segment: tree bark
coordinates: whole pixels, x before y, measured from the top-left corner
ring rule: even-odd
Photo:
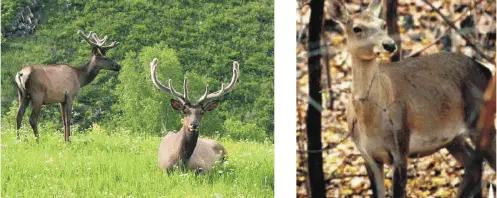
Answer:
[[[397,22],[398,16],[397,10],[398,4],[398,0],[388,0],[384,3],[386,3],[386,16],[387,30],[388,34],[395,42],[397,46],[397,50],[393,56],[392,55],[391,60],[392,62],[396,62],[401,60],[401,40],[399,31],[399,27]]]
[[[308,150],[322,150],[321,133],[321,107],[322,101],[320,81],[321,81],[321,70],[320,61],[321,57],[320,40],[320,35],[322,27],[323,15],[324,0],[312,0],[310,4],[311,8],[309,31],[309,36],[308,47],[309,51],[308,56],[309,88],[309,102],[307,112],[307,117],[306,121],[308,141]],[[308,152],[308,161],[309,177],[312,197],[317,198],[325,197],[326,193],[323,170],[323,165],[322,152]]]

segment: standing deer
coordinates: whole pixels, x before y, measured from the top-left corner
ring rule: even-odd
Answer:
[[[423,156],[429,155],[445,147],[463,166],[475,150],[464,140],[463,135],[473,133],[481,99],[481,93],[486,87],[491,75],[489,70],[473,60],[463,55],[443,53],[408,59],[398,62],[386,64],[381,63],[378,57],[385,55],[390,55],[396,51],[396,43],[387,35],[385,22],[378,17],[381,11],[382,0],[372,0],[367,9],[360,13],[349,14],[342,0],[332,0],[331,7],[331,17],[344,26],[347,37],[347,48],[351,55],[352,61],[352,73],[353,77],[351,95],[347,109],[347,120],[352,139],[363,156],[373,192],[373,197],[385,197],[383,164],[393,165],[393,198],[405,197],[405,188],[407,180],[406,173],[408,157]],[[495,170],[495,135],[489,147],[484,148],[493,155],[484,156]]]
[[[172,86],[170,78],[167,87],[161,84],[158,80],[156,74],[158,60],[154,59],[150,64],[151,68],[151,78],[154,85],[159,89],[175,97],[177,100],[172,99],[170,101],[172,108],[182,113],[184,117],[183,126],[176,134],[171,132],[166,135],[162,139],[158,153],[158,163],[160,168],[167,170],[179,165],[183,166],[187,168],[201,172],[211,168],[216,160],[220,159],[224,159],[226,155],[226,151],[223,146],[214,140],[199,138],[199,132],[201,120],[205,112],[214,110],[217,105],[217,101],[212,100],[225,94],[232,90],[235,86],[237,82],[239,73],[239,66],[237,61],[233,62],[233,75],[231,81],[226,87],[222,84],[220,90],[209,94],[208,84],[206,87],[204,95],[193,104],[188,97],[187,78],[184,79],[183,86],[183,94],[176,92]]]
[[[120,71],[121,66],[113,60],[105,56],[108,50],[118,46],[119,42],[114,41],[109,46],[103,46],[108,36],[101,39],[91,31],[86,36],[80,29],[78,33],[92,48],[92,58],[86,63],[78,67],[73,67],[67,64],[45,65],[33,65],[25,67],[15,75],[15,79],[18,89],[19,108],[16,119],[17,138],[20,139],[19,129],[21,126],[22,118],[30,101],[32,104],[32,110],[29,121],[38,142],[39,136],[37,125],[42,105],[60,103],[61,110],[64,129],[64,137],[65,141],[70,141],[70,120],[73,101],[78,93],[80,88],[90,83],[97,76],[101,69]]]

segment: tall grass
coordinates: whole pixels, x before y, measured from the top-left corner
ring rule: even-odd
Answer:
[[[169,174],[165,171],[159,169],[157,163],[157,152],[161,137],[146,137],[121,133],[107,134],[105,130],[95,129],[86,133],[78,133],[73,135],[71,143],[63,143],[63,135],[59,132],[42,130],[40,142],[36,143],[31,130],[27,127],[22,127],[22,133],[26,135],[21,143],[16,140],[15,129],[2,129],[1,136],[1,153],[2,167],[1,171],[2,189],[1,197],[273,197],[274,182],[273,155],[273,144],[246,142],[237,142],[230,140],[221,141],[228,151],[228,158],[225,163],[210,170],[205,175],[197,175],[191,171],[183,171],[177,170]]]

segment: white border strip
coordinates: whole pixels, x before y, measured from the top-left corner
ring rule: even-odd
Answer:
[[[275,0],[275,34],[274,38],[275,42],[275,95],[274,100],[275,108],[275,160],[275,197],[279,198],[292,197],[296,197],[296,17],[296,2],[291,0]]]

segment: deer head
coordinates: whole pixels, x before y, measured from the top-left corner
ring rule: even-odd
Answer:
[[[233,64],[233,75],[230,83],[225,87],[223,83],[221,86],[221,89],[213,93],[209,93],[208,85],[206,86],[204,95],[200,97],[197,101],[193,103],[190,101],[188,95],[187,80],[186,76],[184,79],[183,86],[183,95],[175,90],[172,85],[171,79],[169,79],[167,87],[163,85],[158,80],[156,74],[158,61],[156,58],[150,63],[151,69],[151,76],[153,84],[159,89],[169,94],[173,95],[176,99],[171,99],[171,105],[173,109],[177,110],[183,114],[184,118],[183,129],[192,132],[198,132],[200,126],[201,120],[205,112],[214,110],[217,106],[217,101],[213,101],[214,99],[223,95],[227,93],[232,90],[235,86],[237,82],[239,71],[239,67],[238,62],[235,61]]]
[[[348,38],[347,44],[349,52],[365,60],[370,60],[382,55],[390,56],[395,52],[397,48],[394,40],[387,35],[386,26],[385,21],[379,18],[381,10],[382,0],[373,0],[367,8],[367,9],[362,12],[350,15],[346,8],[343,0],[331,0],[331,15],[332,19],[340,23],[345,27],[345,31]]]
[[[93,55],[91,60],[91,64],[95,69],[100,70],[98,69],[103,69],[115,71],[120,71],[122,67],[122,66],[112,59],[106,57],[106,53],[108,50],[118,46],[120,42],[113,41],[110,45],[106,46],[103,46],[107,38],[107,36],[106,36],[102,39],[99,38],[96,33],[95,33],[91,31],[86,35],[80,30],[79,29],[78,33],[86,42],[92,46],[92,53]]]

